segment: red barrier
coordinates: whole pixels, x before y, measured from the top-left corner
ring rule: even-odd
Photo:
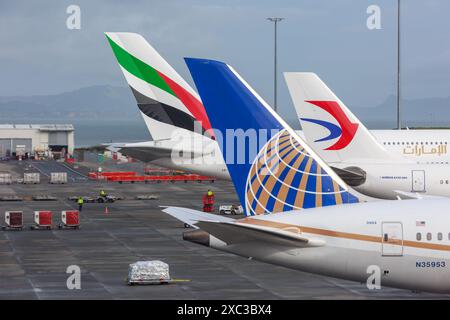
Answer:
[[[120,176],[108,176],[106,177],[107,181],[127,182],[131,182],[142,181],[146,180],[144,176],[122,176],[118,175]]]
[[[97,174],[99,175],[107,177],[112,176],[135,176],[138,174],[135,172],[131,172],[132,171],[128,172],[104,172]]]
[[[110,176],[106,177],[107,181],[118,182],[149,182],[153,181],[158,182],[164,182],[168,181],[172,182],[179,181],[209,181],[213,182],[215,179],[211,177],[204,176],[198,175],[154,175],[150,176]]]
[[[105,172],[99,173],[95,172],[91,172],[87,175],[92,179],[104,179],[108,181],[117,182],[140,182],[157,181],[155,182],[169,181],[173,182],[178,181],[200,181],[210,181],[212,182],[216,179],[211,177],[193,174],[187,175],[152,175],[138,176],[136,172]]]
[[[138,174],[135,172],[104,172],[100,173],[96,172],[92,172],[88,173],[89,178],[94,179],[107,179],[110,177],[119,177],[117,176],[124,177],[130,177],[135,176]]]

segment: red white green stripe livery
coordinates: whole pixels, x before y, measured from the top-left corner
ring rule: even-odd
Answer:
[[[174,130],[181,129],[193,132],[201,128],[201,133],[211,128],[210,123],[199,96],[189,85],[161,56],[141,35],[134,33],[120,33],[106,32],[106,36],[124,75],[136,99],[139,109],[154,140],[170,139]],[[198,126],[194,125],[197,120]]]

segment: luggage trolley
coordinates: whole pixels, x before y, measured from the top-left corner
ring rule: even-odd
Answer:
[[[40,229],[44,229],[51,230],[52,228],[52,211],[34,211],[34,220],[35,224],[29,228],[33,230]]]
[[[3,231],[4,230],[22,230],[23,228],[23,212],[21,211],[6,211],[5,214],[5,218],[6,226],[2,226]]]
[[[60,229],[79,229],[80,225],[79,220],[79,211],[77,210],[69,210],[65,211],[61,211],[61,222],[58,227]]]

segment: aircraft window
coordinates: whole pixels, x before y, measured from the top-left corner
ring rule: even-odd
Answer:
[[[425,142],[426,145],[428,145],[428,142]]]
[[[405,143],[408,145],[411,143],[407,142]]]
[[[421,241],[422,237],[421,233],[419,231],[416,235],[416,237],[417,241]],[[449,232],[449,236],[450,238],[450,234]]]
[[[402,142],[402,146],[403,145],[406,143]]]
[[[438,240],[441,241],[443,238],[443,236],[441,232],[440,231],[437,235]]]
[[[448,240],[450,240],[450,232],[448,235]]]
[[[423,142],[420,142],[421,145],[423,145]]]
[[[390,141],[389,143],[388,141],[388,145],[391,145]]]
[[[431,233],[427,233],[427,240],[430,241],[432,240],[432,234]]]
[[[383,142],[383,145],[386,145],[386,142]]]

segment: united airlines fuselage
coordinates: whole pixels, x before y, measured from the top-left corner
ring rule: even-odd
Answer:
[[[368,276],[379,277],[381,287],[386,286],[422,291],[446,293],[450,293],[450,225],[446,211],[450,204],[450,200],[413,200],[342,205],[265,215],[242,219],[236,223],[286,231],[305,236],[322,245],[306,247],[290,247],[282,244],[250,242],[229,245],[211,236],[209,245],[214,248],[266,262],[308,272],[366,283]]]

